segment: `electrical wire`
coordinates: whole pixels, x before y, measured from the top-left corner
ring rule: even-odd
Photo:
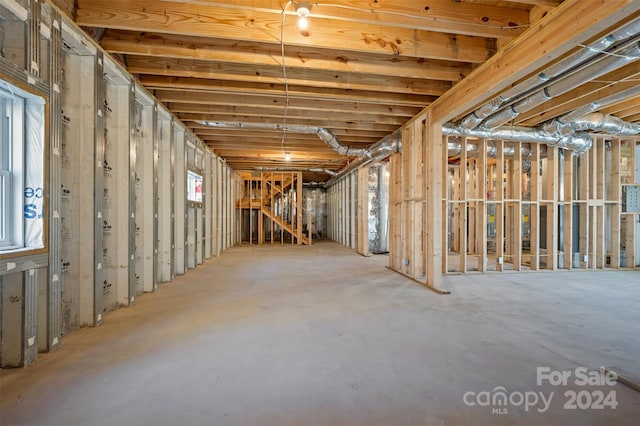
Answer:
[[[290,0],[284,6],[281,13],[280,43],[281,45],[281,58],[283,77],[285,88],[285,108],[283,118],[282,134],[281,145],[281,151],[283,155],[286,155],[284,149],[285,142],[287,129],[287,121],[289,105],[289,88],[286,68],[285,59],[285,54],[284,31],[286,13],[285,12],[288,6],[294,2]]]
[[[614,57],[627,59],[632,60],[634,60],[638,58],[634,56],[633,56],[618,54],[591,47],[586,45],[580,44],[578,44],[578,46],[589,50],[589,51]]]

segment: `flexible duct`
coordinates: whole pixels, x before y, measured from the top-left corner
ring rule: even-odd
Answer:
[[[333,170],[324,168],[315,168],[293,167],[274,167],[258,166],[251,169],[256,171],[277,172],[307,172],[322,173],[327,174],[331,176],[336,176],[337,172]]]
[[[290,125],[284,126],[279,124],[263,123],[224,122],[212,121],[198,121],[199,124],[217,128],[238,128],[252,130],[272,130],[295,133],[308,134],[315,134],[337,153],[346,156],[359,157],[368,155],[368,150],[364,148],[354,148],[343,145],[332,132],[325,128],[312,126]]]
[[[543,128],[546,132],[557,135],[567,135],[579,131],[591,130],[616,135],[635,135],[640,134],[640,125],[627,122],[617,117],[602,113],[590,113],[570,122],[566,122],[561,118],[544,124]]]
[[[343,176],[360,167],[375,161],[380,161],[384,159],[395,152],[400,152],[402,148],[401,132],[399,129],[394,132],[386,136],[374,144],[367,148],[367,154],[355,160],[342,169],[334,176],[327,181],[326,185],[329,186]]]
[[[620,68],[629,63],[640,59],[640,47],[636,41],[633,45],[622,50],[619,55],[613,56],[608,56],[587,68],[572,74],[551,84],[547,87],[520,101],[504,110],[498,112],[487,119],[481,126],[490,129],[494,129],[515,118],[520,114],[530,110],[559,95],[566,93],[582,83],[599,77]]]
[[[324,141],[328,146],[341,155],[350,156],[362,157],[368,155],[368,150],[364,148],[353,148],[342,145],[334,135],[328,130],[324,128],[317,128],[316,133],[320,139]]]
[[[506,103],[511,101],[521,94],[529,91],[553,78],[556,78],[576,66],[596,56],[616,42],[630,38],[640,32],[640,18],[637,18],[619,29],[600,39],[546,69],[545,71],[527,79],[521,83],[514,86],[488,102],[464,118],[463,118],[459,125],[464,128],[471,129],[476,127],[486,118],[500,109]]]
[[[592,102],[571,112],[566,114],[558,119],[559,120],[565,123],[573,121],[599,109],[609,106],[640,95],[640,84],[630,88],[606,97],[597,101]]]
[[[551,134],[540,128],[512,127],[492,130],[484,129],[467,129],[463,127],[449,124],[444,124],[442,131],[444,135],[455,136],[466,136],[496,139],[505,141],[537,143],[545,144],[553,147],[557,147],[571,150],[579,154],[586,152],[592,146],[592,140],[588,133],[582,132],[560,136]]]

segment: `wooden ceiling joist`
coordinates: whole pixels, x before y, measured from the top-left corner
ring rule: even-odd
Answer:
[[[266,67],[249,67],[219,62],[136,56],[128,56],[127,61],[128,70],[134,74],[144,74],[186,77],[223,79],[234,81],[272,83],[279,84],[284,84],[284,77],[282,68],[277,66]],[[287,78],[289,83],[295,85],[305,85],[322,88],[338,88],[350,90],[362,90],[380,92],[388,92],[440,96],[451,87],[451,83],[446,81],[428,80],[418,78],[396,77],[387,77],[382,81],[379,76],[371,75],[342,73],[318,70],[295,70],[287,71]]]
[[[345,145],[364,148],[417,119],[429,118],[429,139],[440,137],[440,124],[458,120],[501,93],[606,34],[640,14],[640,3],[636,0],[466,0],[462,1],[440,0],[336,0],[326,4],[311,2],[310,28],[298,30],[294,2],[265,0],[77,0],[76,24],[100,29],[102,47],[119,57],[133,75],[232,167],[275,166],[342,167],[350,160],[334,152],[313,134],[286,134],[284,145],[280,131],[241,128],[233,129],[209,127],[200,121],[281,124],[328,128]],[[533,126],[637,84],[640,73],[639,64],[630,64],[601,78],[589,80],[517,117],[510,124]],[[637,123],[640,110],[637,97],[604,107],[600,110]],[[295,154],[294,162],[284,162],[282,147]]]
[[[263,43],[244,43],[236,41],[148,33],[136,34],[122,31],[110,30],[101,42],[106,51],[122,54],[155,57],[171,57],[176,59],[221,62],[251,66],[255,69],[262,67],[282,67],[282,51],[280,46]],[[448,81],[459,81],[472,70],[468,64],[461,62],[455,63],[398,56],[359,54],[355,52],[335,52],[299,47],[287,47],[284,51],[285,66],[290,70],[298,69],[360,74],[371,74],[395,77],[420,78]]]
[[[291,118],[286,120],[288,125],[297,125],[323,127],[332,130],[336,129],[367,130],[377,132],[384,132],[391,133],[398,128],[398,126],[385,124],[353,122],[349,121],[329,121],[317,117],[311,116],[304,119]],[[178,117],[190,126],[189,122],[216,119],[207,114],[202,114],[180,113]],[[251,117],[251,120],[243,120],[246,122],[276,124],[281,124],[282,120],[275,121],[271,118]],[[230,116],[227,121],[238,122],[242,117]]]
[[[286,45],[311,46],[321,48],[365,52],[477,63],[483,62],[494,53],[493,47],[488,44],[487,38],[381,25],[376,23],[344,22],[333,19],[317,18],[308,33],[301,33],[294,19],[283,20],[280,15],[249,8],[234,8],[167,1],[147,0],[79,0],[76,21],[79,25],[140,31],[274,43],[281,43],[281,34]]]
[[[161,102],[174,104],[178,108],[181,104],[198,105],[204,106],[210,104],[231,106],[280,109],[286,107],[287,99],[284,95],[270,97],[249,95],[212,97],[206,93],[160,90],[156,90],[155,95]],[[330,111],[360,114],[382,114],[393,116],[410,118],[421,109],[410,107],[373,104],[362,102],[348,102],[317,100],[305,100],[288,98],[288,109],[292,110],[315,111],[319,113],[323,111]]]
[[[140,81],[148,88],[152,90],[167,89],[204,92],[213,95],[244,94],[248,93],[258,96],[284,95],[286,89],[284,84],[241,82],[200,78],[176,77],[153,75],[140,75]],[[290,99],[296,98],[301,99],[320,99],[342,101],[360,101],[372,103],[398,105],[402,106],[423,107],[431,103],[437,97],[431,96],[399,93],[347,90],[332,88],[318,88],[306,86],[288,84],[288,91]]]

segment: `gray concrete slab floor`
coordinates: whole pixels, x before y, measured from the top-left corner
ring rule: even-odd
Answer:
[[[640,273],[632,271],[476,274],[446,277],[445,285],[453,294],[442,297],[387,269],[385,256],[365,258],[337,244],[322,242],[310,247],[237,247],[160,287],[156,293],[137,298],[136,306],[108,313],[101,327],[81,329],[63,338],[59,351],[41,355],[38,362],[24,369],[0,371],[0,425],[551,425],[639,425],[640,393],[620,384],[609,384],[595,371],[601,366],[614,366],[640,377]]]

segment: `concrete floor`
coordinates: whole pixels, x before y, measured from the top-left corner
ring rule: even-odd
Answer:
[[[334,243],[322,243],[309,247],[237,247],[138,300],[136,306],[109,313],[100,328],[79,330],[64,338],[58,352],[42,355],[37,363],[23,370],[0,370],[0,425],[11,425],[574,425],[637,425],[640,414],[640,393],[623,385],[579,386],[574,375],[577,367],[617,366],[631,375],[640,376],[640,272],[580,272],[471,275],[447,277],[445,284],[453,294],[440,296],[384,268],[385,256],[364,258]],[[570,391],[583,393],[583,404],[600,392],[615,393],[616,409],[564,409]],[[573,373],[566,385],[536,384],[536,367]],[[501,386],[512,401],[503,406],[467,405],[500,391]],[[545,412],[543,402],[533,405],[533,394],[551,397],[551,404]],[[520,394],[532,398],[528,411],[520,402]]]

